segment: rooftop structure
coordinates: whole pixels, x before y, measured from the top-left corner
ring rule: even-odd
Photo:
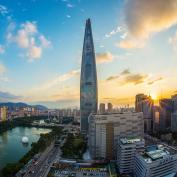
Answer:
[[[177,149],[174,148],[163,144],[164,145],[155,145],[149,146],[146,148],[144,153],[140,154],[136,154],[135,159],[135,167],[134,174],[135,172],[135,177],[163,177],[177,172]]]
[[[138,138],[121,138],[118,144],[117,157],[117,162],[118,168],[120,173],[125,174],[133,174],[134,165],[134,161],[136,153],[143,153],[144,151],[145,142],[144,139]]]
[[[151,145],[153,146],[148,146],[145,150],[145,152],[143,156],[142,156],[144,159],[146,163],[151,163],[156,160],[161,159],[162,159],[168,156],[173,155],[176,153],[177,153],[177,150],[172,149],[169,147],[162,145]]]
[[[121,138],[120,140],[122,144],[133,144],[141,141],[141,138]]]

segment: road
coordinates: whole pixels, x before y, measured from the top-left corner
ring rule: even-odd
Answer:
[[[60,147],[62,147],[66,140],[66,136],[64,135],[63,134],[60,138],[60,142],[59,144],[55,144],[55,142],[52,142],[50,146],[42,153],[40,155],[35,162],[33,158],[30,163],[27,164],[25,170],[24,169],[23,172],[25,171],[25,174],[22,175],[22,171],[21,169],[16,175],[16,177],[46,177],[48,174],[52,165],[54,162],[59,160],[61,155],[61,151]]]

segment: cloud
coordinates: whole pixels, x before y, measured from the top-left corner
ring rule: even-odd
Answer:
[[[175,35],[169,39],[170,44],[172,44],[174,51],[176,51],[177,53],[177,30],[175,34]]]
[[[41,44],[41,46],[45,48],[47,48],[51,46],[51,42],[50,41],[46,39],[44,35],[42,35],[39,37]]]
[[[2,54],[6,51],[5,50],[4,46],[0,45],[0,54]]]
[[[67,3],[67,7],[69,8],[73,8],[75,6],[69,3]]]
[[[50,101],[67,100],[72,99],[79,100],[79,84],[71,84],[73,81],[79,83],[79,78],[80,70],[73,70],[64,74],[60,75],[59,75],[46,82],[42,83],[41,84],[27,90],[25,94],[24,92],[24,100],[26,100],[27,102],[31,102],[38,101],[36,102],[46,101]]]
[[[104,63],[113,61],[114,56],[109,52],[104,52],[106,53],[97,53],[96,55],[96,59],[97,63]]]
[[[139,74],[132,74],[134,73],[130,74],[125,77],[124,78],[122,83],[125,84],[132,84],[137,85],[143,83],[148,76],[147,75]]]
[[[0,81],[3,82],[9,82],[9,77],[8,79],[5,75],[4,77],[4,74],[7,70],[5,66],[4,65],[0,63]]]
[[[6,72],[6,67],[2,64],[0,64],[0,75]]]
[[[137,85],[142,83],[146,81],[144,80],[148,78],[148,75],[146,74],[134,73],[130,72],[130,70],[128,69],[126,69],[121,72],[120,73],[120,74],[112,76],[110,76],[106,79],[106,83],[108,81],[114,81],[120,84],[121,85],[132,84]]]
[[[112,81],[117,80],[122,76],[124,76],[130,74],[130,70],[128,69],[126,69],[122,71],[119,75],[110,76],[105,80],[108,81]]]
[[[154,32],[158,32],[166,29],[169,28],[177,23],[177,1],[175,0],[128,0],[126,1],[125,14],[125,18],[128,29],[131,35],[142,38],[148,38],[150,34]]]
[[[123,31],[123,30],[122,26],[118,26],[117,28],[106,34],[105,35],[106,39],[107,38],[113,37],[112,36],[117,34],[118,33]]]
[[[131,38],[127,38],[120,41],[121,42],[116,43],[116,46],[123,49],[130,49],[139,48],[143,48],[145,44],[144,42],[136,39],[136,40]]]
[[[17,96],[12,94],[8,92],[6,92],[0,91],[0,98],[1,102],[10,101],[16,100],[21,98],[21,96]]]
[[[8,10],[6,6],[2,5],[0,5],[0,14],[4,16],[4,15],[8,14]]]
[[[122,71],[121,74],[121,75],[125,75],[130,74],[130,70],[128,69],[126,69]]]
[[[42,53],[42,48],[40,47],[38,47],[34,45],[33,45],[29,47],[27,55],[30,60],[33,59],[37,59],[41,57]]]
[[[150,81],[146,84],[150,85],[154,84],[156,82],[163,80],[163,77],[160,77],[158,78]]]
[[[106,81],[111,81],[119,78],[119,76],[111,76],[107,78]]]
[[[61,83],[66,81],[76,76],[79,76],[80,72],[80,70],[73,70],[69,72],[62,75],[60,75],[53,79],[43,84],[36,89],[39,90],[44,90],[49,89],[58,85],[61,84]]]
[[[37,28],[37,23],[35,22],[30,22],[28,21],[20,25],[20,27],[15,33],[17,34],[13,34],[15,30],[15,26],[12,22],[9,26],[7,30],[8,32],[7,36],[7,40],[10,42],[13,42],[17,44],[19,48],[23,49],[25,52],[26,57],[31,61],[35,60],[33,59],[37,59],[41,58],[43,51],[44,48],[48,48],[51,44],[52,43],[48,40],[47,40],[45,36],[41,34],[40,33]]]
[[[66,15],[67,18],[71,18],[71,15]]]

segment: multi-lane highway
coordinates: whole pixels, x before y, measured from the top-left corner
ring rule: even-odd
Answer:
[[[22,175],[21,176],[19,172],[16,176],[19,177],[46,177],[48,173],[50,170],[50,168],[55,160],[59,159],[61,153],[60,150],[60,146],[55,146],[53,142],[39,157],[34,163],[32,163],[26,167],[25,172],[26,170],[25,174]]]

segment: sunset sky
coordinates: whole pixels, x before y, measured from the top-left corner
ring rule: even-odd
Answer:
[[[169,97],[177,92],[177,0],[12,0],[0,0],[0,102],[8,101],[17,102],[26,102],[32,104],[41,104],[46,105],[51,108],[58,108],[79,106],[80,69],[85,21],[87,18],[91,18],[97,64],[98,86],[99,102],[111,102],[117,106],[122,106],[128,104],[133,105],[136,94],[141,93],[149,94],[154,98]]]

